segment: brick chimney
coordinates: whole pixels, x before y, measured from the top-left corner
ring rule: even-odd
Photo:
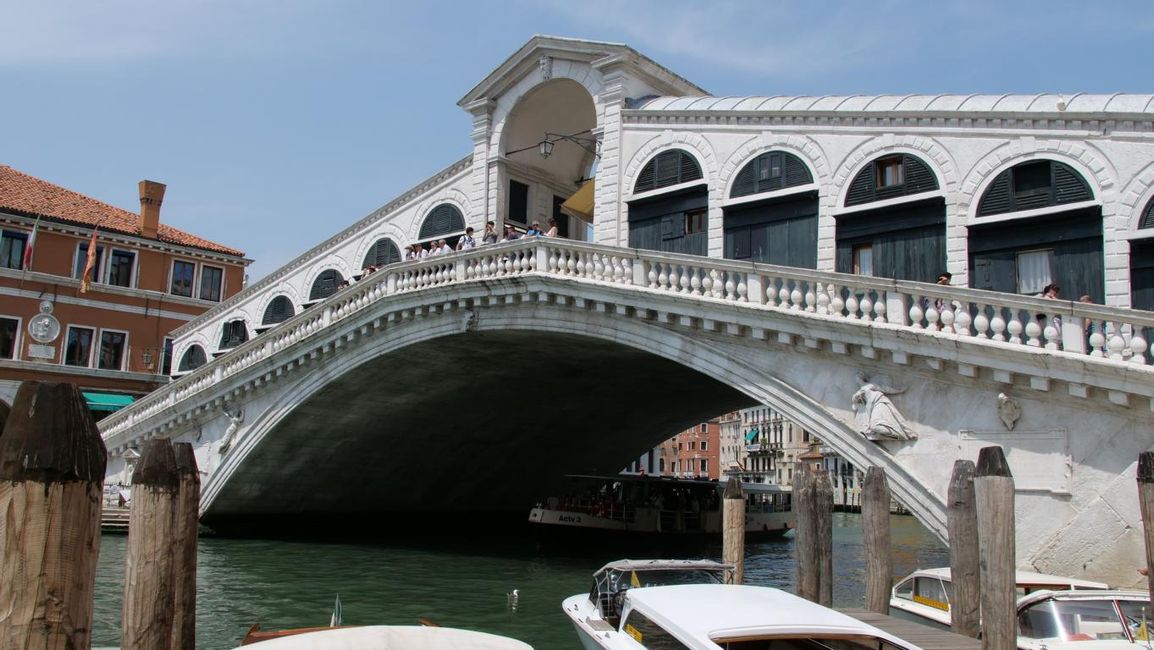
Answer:
[[[167,185],[146,179],[139,182],[139,189],[141,225],[141,235],[146,238],[157,239],[160,213],[160,209]]]

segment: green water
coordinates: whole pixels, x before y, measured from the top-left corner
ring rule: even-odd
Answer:
[[[204,538],[199,542],[197,647],[211,650],[234,648],[254,621],[269,629],[328,624],[334,598],[339,593],[346,624],[415,624],[423,617],[445,626],[461,627],[515,637],[541,650],[581,648],[560,606],[561,599],[589,589],[592,572],[608,561],[625,557],[720,557],[720,544],[673,551],[635,546],[628,542],[573,548],[539,547],[523,534],[476,539],[464,533],[455,539],[407,540],[403,543],[332,543]],[[126,537],[107,535],[103,537],[96,587],[94,645],[118,645]],[[864,592],[864,567],[859,515],[838,513],[834,520],[835,605],[861,606]],[[911,517],[894,517],[891,522],[896,574],[901,576],[919,567],[947,565],[948,551]],[[792,536],[781,540],[746,545],[746,583],[792,589],[794,573]],[[515,610],[509,606],[506,594],[516,587],[520,595]]]

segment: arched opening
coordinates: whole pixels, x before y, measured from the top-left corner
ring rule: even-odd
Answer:
[[[387,265],[396,263],[401,261],[402,257],[396,244],[390,238],[381,238],[374,243],[372,247],[367,251],[362,263],[362,269],[366,269],[371,266],[379,268]]]
[[[536,219],[545,228],[550,217],[557,221],[559,235],[582,240],[590,239],[593,216],[592,191],[587,192],[589,201],[563,207],[584,183],[595,176],[598,157],[597,113],[593,100],[586,88],[576,81],[560,78],[542,83],[520,99],[508,116],[502,134],[502,155],[499,199],[502,219],[522,228]]]
[[[203,348],[197,344],[193,344],[184,352],[178,365],[178,372],[182,373],[194,371],[207,363],[207,356]]]
[[[643,166],[633,189],[634,194],[653,192],[668,188],[668,191],[631,201],[628,205],[629,246],[635,248],[698,255],[707,255],[708,209],[708,189],[699,163],[693,155],[683,149],[670,149],[658,153]]]
[[[768,195],[763,198],[729,206],[724,209],[724,256],[728,259],[748,260],[795,267],[816,268],[817,244],[818,192],[813,188],[790,192],[783,191],[812,185],[813,177],[807,165],[796,155],[782,151],[772,151],[761,154],[746,164],[735,177],[730,194],[730,199]]]
[[[344,283],[344,279],[340,272],[334,269],[327,269],[319,274],[312,284],[309,295],[309,302],[318,302],[323,300],[337,292]]]
[[[248,329],[243,319],[236,319],[226,322],[222,327],[222,334],[218,350],[224,350],[234,348],[248,341]]]
[[[466,226],[464,217],[458,208],[448,203],[443,203],[433,208],[426,216],[419,231],[418,242],[424,244],[435,243],[443,238],[450,248],[455,248],[456,243],[464,233]]]
[[[1131,271],[1131,306],[1138,309],[1154,311],[1154,232],[1150,232],[1153,237],[1132,240],[1130,257]],[[1139,223],[1139,230],[1154,230],[1154,196],[1148,202],[1142,212]]]
[[[974,288],[1030,295],[1039,294],[1049,283],[1061,286],[1061,297],[1075,300],[1086,294],[1097,304],[1104,300],[1104,279],[1101,206],[1085,206],[1093,197],[1090,186],[1078,172],[1068,165],[1054,160],[1040,159],[1020,163],[1001,172],[989,185],[979,200],[976,217],[969,230],[970,278]],[[1009,220],[1004,218],[1014,213],[1041,210],[1040,214]],[[982,222],[993,217],[1002,217],[995,221]]]
[[[262,325],[273,325],[278,324],[293,317],[295,313],[293,305],[290,299],[286,296],[281,295],[274,298],[267,306],[262,318]]]
[[[852,180],[847,190],[844,207],[860,209],[840,213],[837,217],[836,252],[836,271],[913,281],[932,282],[946,269],[945,198],[921,196],[939,189],[938,181],[929,165],[914,155],[900,153],[883,155],[871,161]],[[870,204],[887,200],[883,207],[869,208]]]

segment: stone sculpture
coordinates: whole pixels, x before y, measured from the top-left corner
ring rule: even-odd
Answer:
[[[235,415],[226,410],[225,415],[230,422],[226,429],[225,434],[218,449],[219,454],[222,456],[227,453],[233,443],[239,432],[240,428],[244,421],[244,413],[242,409],[237,409]]]
[[[998,404],[997,409],[998,415],[1008,430],[1013,430],[1017,421],[1022,416],[1022,411],[1021,407],[1015,399],[1006,395],[1005,393],[999,393],[997,397]]]
[[[905,389],[898,389],[879,381],[872,381],[866,373],[858,373],[858,379],[861,385],[852,398],[852,407],[855,412],[855,419],[857,430],[870,440],[916,440],[918,435],[907,425],[905,420],[888,396],[904,393]]]

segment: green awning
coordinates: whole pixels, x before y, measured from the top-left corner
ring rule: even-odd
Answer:
[[[749,431],[745,436],[745,440],[746,444],[750,444],[754,442],[758,435],[758,429],[754,428]]]
[[[136,400],[133,396],[118,394],[114,394],[83,391],[83,395],[91,411],[97,411],[114,412],[132,404]]]

